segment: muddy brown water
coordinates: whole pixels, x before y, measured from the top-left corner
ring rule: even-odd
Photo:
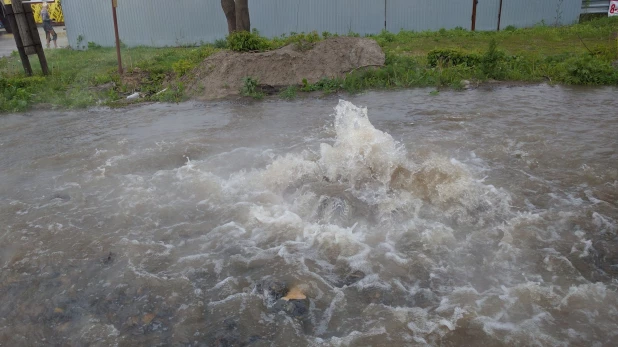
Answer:
[[[481,345],[610,346],[618,340],[618,129],[617,88],[577,88],[540,86],[430,94],[426,89],[340,97],[353,103],[339,102],[337,97],[290,102],[153,104],[126,109],[28,113],[0,116],[0,346],[70,345],[75,346],[332,346]],[[280,298],[293,288],[308,298],[286,302]]]

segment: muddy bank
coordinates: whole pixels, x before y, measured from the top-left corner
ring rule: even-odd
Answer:
[[[338,37],[316,43],[311,49],[304,51],[299,50],[295,45],[289,45],[277,50],[260,53],[241,53],[229,51],[222,51],[208,58],[183,80],[187,85],[188,95],[199,100],[210,100],[238,94],[245,77],[251,77],[257,79],[261,85],[276,87],[302,84],[305,79],[307,83],[314,83],[323,78],[340,78],[352,71],[367,67],[376,67],[383,66],[385,62],[385,56],[382,50],[375,40],[363,38],[345,37]]]

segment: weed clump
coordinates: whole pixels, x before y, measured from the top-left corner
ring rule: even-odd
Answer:
[[[457,50],[451,49],[434,49],[429,52],[427,56],[427,61],[429,66],[434,67],[439,65],[444,66],[455,66],[460,65],[475,66],[479,64],[481,60],[480,56],[476,54],[472,53],[465,53]]]
[[[269,42],[266,38],[260,36],[258,32],[236,31],[227,36],[227,45],[230,50],[240,52],[262,51],[266,50],[270,47]]]
[[[279,95],[281,99],[286,100],[292,100],[296,99],[297,95],[298,87],[296,86],[288,86],[288,87],[281,91]]]
[[[250,77],[245,77],[243,80],[243,85],[241,88],[240,93],[241,95],[251,97],[258,100],[263,98],[264,97],[264,93],[260,90],[258,90],[259,86],[259,82],[257,79]]]

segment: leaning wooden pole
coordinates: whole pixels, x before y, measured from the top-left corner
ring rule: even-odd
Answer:
[[[29,55],[37,54],[41,65],[42,72],[46,75],[49,73],[46,59],[43,50],[38,30],[34,18],[31,7],[29,3],[23,4],[21,0],[13,0],[11,5],[5,6],[6,10],[6,14],[11,26],[18,51],[26,74],[30,76],[33,74],[32,68],[28,56]]]

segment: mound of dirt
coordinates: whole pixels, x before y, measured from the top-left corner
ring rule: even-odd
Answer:
[[[295,45],[289,45],[273,51],[258,53],[241,53],[229,51],[224,51],[217,53],[206,59],[185,79],[185,84],[190,95],[198,99],[206,100],[220,98],[238,94],[245,77],[250,77],[258,79],[260,85],[278,88],[291,85],[301,85],[304,78],[309,83],[314,83],[323,78],[344,77],[346,73],[365,67],[383,66],[385,62],[385,56],[379,45],[373,40],[364,38],[344,37],[337,37],[318,42],[311,49],[304,51],[298,51]]]

